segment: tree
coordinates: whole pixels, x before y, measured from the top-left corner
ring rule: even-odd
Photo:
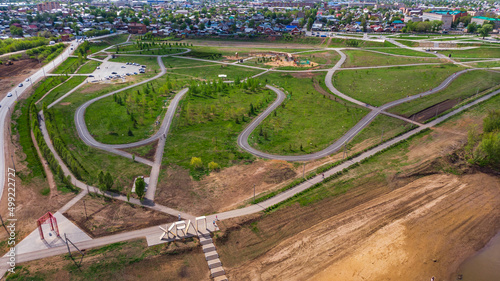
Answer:
[[[15,26],[13,25],[11,25],[10,28],[10,32],[12,35],[19,36],[23,36],[23,29]]]
[[[469,33],[473,33],[477,32],[478,28],[477,24],[474,22],[467,25],[467,32]]]
[[[128,132],[128,136],[134,136],[134,135],[130,128],[129,128]]]
[[[112,188],[114,181],[113,183],[113,179],[110,173],[108,171],[104,177],[104,182],[105,190],[109,190]]]
[[[314,20],[313,18],[309,18],[307,24],[307,30],[310,31],[311,31],[314,21]]]
[[[102,170],[101,170],[98,175],[98,187],[102,190],[104,186],[104,174]]]
[[[143,23],[147,26],[151,25],[150,24],[150,20],[147,18],[146,17],[143,21]]]
[[[363,32],[367,32],[367,23],[365,18],[363,18],[361,22]]]
[[[202,30],[206,29],[205,28],[205,24],[204,23],[200,23],[199,25],[199,29]]]
[[[485,24],[478,30],[479,34],[483,37],[483,39],[489,35],[489,34],[493,29],[493,25],[489,24]]]
[[[136,179],[135,184],[135,191],[140,200],[142,201],[145,195],[145,190],[146,184],[143,177],[140,177]]]
[[[191,166],[196,169],[200,169],[201,168],[203,164],[201,158],[197,157],[192,157],[190,163]]]

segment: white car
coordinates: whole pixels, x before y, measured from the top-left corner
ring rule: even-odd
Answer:
[[[8,97],[12,97],[12,93],[10,91],[7,96]]]
[[[30,80],[30,78],[28,78],[24,81],[27,82],[31,81]]]

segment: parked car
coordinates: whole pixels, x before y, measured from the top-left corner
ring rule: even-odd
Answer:
[[[117,74],[117,72],[113,72],[110,74]]]
[[[121,66],[121,68],[127,68],[125,66]]]
[[[94,75],[88,75],[88,77],[94,77]]]

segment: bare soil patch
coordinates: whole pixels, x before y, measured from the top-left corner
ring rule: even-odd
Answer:
[[[162,168],[162,173],[166,172],[168,176],[164,176],[162,181],[159,181],[155,201],[163,205],[182,210],[198,215],[213,213],[235,208],[244,201],[253,197],[254,185],[256,194],[269,190],[279,184],[294,178],[297,174],[296,170],[293,165],[284,161],[272,160],[268,161],[262,160],[258,160],[251,164],[235,166],[223,170],[219,172],[214,172],[200,181],[193,181],[187,171],[179,167],[175,168]]]
[[[353,204],[356,194],[347,194],[330,203],[328,207],[337,210],[336,214],[291,237],[276,241],[277,245],[255,259],[233,268],[228,267],[229,277],[238,280],[302,280],[310,278],[317,280],[422,280],[435,276],[440,280],[446,280],[457,268],[463,260],[486,244],[500,229],[500,179],[484,174],[475,174],[460,177],[451,175],[435,175],[424,177],[391,192],[384,193],[360,204]],[[255,230],[260,235],[265,235],[264,229],[273,225],[265,219],[253,225],[258,229],[241,230],[235,246],[243,248],[250,247]],[[298,223],[285,218],[283,214],[271,221],[282,226],[286,225],[285,229],[275,229],[278,235],[287,231],[289,222],[298,228]],[[305,207],[298,211],[288,210],[288,214],[293,215],[293,220],[306,220],[302,216]],[[332,214],[331,210],[326,210],[319,205],[314,210]],[[308,218],[314,221],[316,216],[324,217],[317,213],[310,213]],[[218,244],[218,250],[225,247],[224,251],[235,250],[227,246]],[[346,207],[342,201],[352,204],[345,211],[340,206]],[[235,248],[234,239],[229,235],[230,246]],[[223,256],[222,262],[231,263]],[[364,199],[369,197],[363,193]]]
[[[460,100],[458,99],[448,99],[444,101],[427,108],[416,113],[408,117],[408,118],[418,122],[423,122],[444,112],[452,108],[460,102]]]
[[[24,82],[27,78],[37,71],[43,64],[39,64],[37,60],[27,59],[23,59],[18,61],[13,61],[14,65],[6,65],[5,63],[0,65],[0,92],[6,95],[8,91],[10,91],[12,87],[16,86],[20,83]]]
[[[83,199],[78,202],[67,211],[64,215],[75,223],[92,237],[99,237],[149,227],[178,220],[173,216],[142,207],[106,197],[86,195]]]

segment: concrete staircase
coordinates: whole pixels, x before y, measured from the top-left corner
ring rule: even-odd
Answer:
[[[209,232],[205,230],[203,231],[199,231],[198,234],[206,260],[211,273],[211,277],[214,278],[214,281],[228,281],[227,277],[225,276],[225,272],[223,268],[214,244]]]

